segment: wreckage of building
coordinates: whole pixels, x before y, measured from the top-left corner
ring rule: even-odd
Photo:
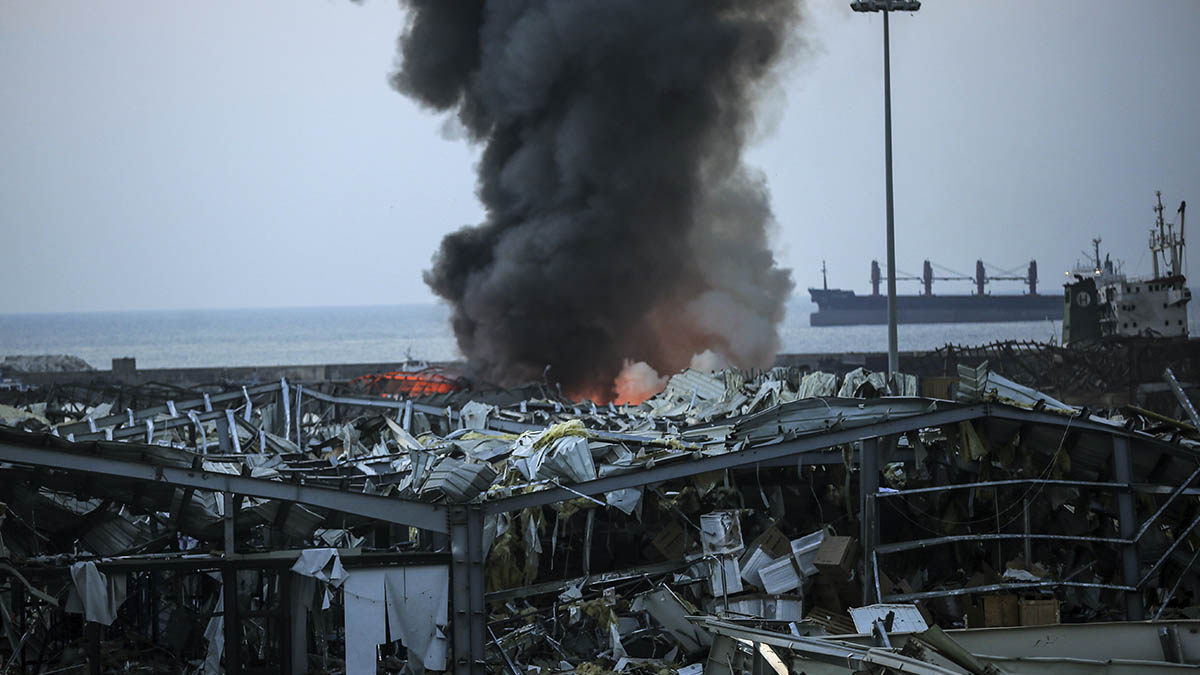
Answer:
[[[1189,400],[1179,391],[1180,414],[1124,408],[1096,410],[1074,407],[987,371],[962,367],[955,400],[919,398],[916,378],[905,378],[891,397],[878,374],[773,371],[677,374],[659,395],[636,407],[569,402],[542,387],[500,392],[451,391],[411,398],[372,395],[353,383],[274,383],[221,389],[140,388],[140,408],[114,406],[69,389],[9,391],[0,412],[0,500],[5,503],[0,556],[0,656],[7,672],[374,673],[378,672],[809,673],[1160,672],[1200,665],[1200,538],[1200,448]]]

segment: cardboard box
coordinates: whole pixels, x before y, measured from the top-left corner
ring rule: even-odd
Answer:
[[[759,547],[773,559],[776,559],[790,553],[790,548],[789,541],[776,527],[772,525],[762,532],[751,544],[750,548]]]
[[[668,560],[676,560],[684,557],[686,540],[683,528],[677,522],[673,522],[661,529],[658,534],[651,542],[655,549]]]
[[[988,627],[1009,627],[1019,625],[1018,596],[1010,594],[998,593],[977,596],[975,602],[968,606],[966,614],[967,624],[969,628]]]
[[[934,398],[948,400],[955,400],[955,394],[956,386],[959,381],[959,377],[952,377],[941,376],[937,377],[922,377],[920,381],[920,386],[921,396],[925,398]]]
[[[847,579],[853,571],[857,549],[857,542],[855,538],[842,536],[825,536],[813,559],[813,563],[821,573],[831,574]]]
[[[814,579],[808,594],[815,598],[813,606],[820,606],[832,610],[843,611],[846,607],[863,606],[861,583],[856,580],[838,579],[835,575],[819,574]]]
[[[1002,627],[1018,625],[1019,616],[1018,611],[1018,597],[1008,594],[994,594],[982,596],[980,604],[983,615],[983,627]]]
[[[812,605],[824,608],[834,613],[843,613],[847,604],[843,602],[835,586],[827,583],[814,583],[808,594],[811,599]]]
[[[1061,623],[1059,601],[1055,598],[1021,598],[1018,603],[1019,626],[1030,626],[1056,624]]]

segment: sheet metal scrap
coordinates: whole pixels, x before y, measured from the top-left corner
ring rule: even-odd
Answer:
[[[1174,622],[1077,624],[1035,629],[1021,627],[943,631],[937,627],[926,628],[917,620],[912,628],[896,622],[886,627],[886,618],[875,619],[872,630],[849,635],[810,635],[801,630],[771,630],[709,616],[691,618],[694,623],[713,635],[713,646],[703,670],[708,675],[726,675],[764,671],[829,674],[865,672],[873,668],[893,672],[941,675],[969,673],[973,675],[1032,674],[1053,672],[1096,673],[1194,672],[1200,664],[1196,655],[1198,627],[1194,622]]]
[[[671,378],[664,392],[637,406],[565,401],[535,387],[536,398],[447,392],[420,399],[364,398],[335,385],[312,389],[284,382],[204,392],[177,392],[136,410],[93,400],[17,406],[7,415],[38,435],[0,430],[7,438],[155,466],[379,496],[404,504],[481,507],[489,664],[507,671],[686,672],[737,652],[783,668],[842,652],[864,667],[925,668],[911,672],[963,672],[961,663],[922,657],[943,647],[893,640],[899,627],[924,622],[948,628],[1126,618],[1136,595],[1168,616],[1187,611],[1200,595],[1196,570],[1194,482],[1200,475],[1200,445],[1185,424],[1075,407],[982,368],[973,368],[959,402],[914,397],[918,383],[904,377],[891,386],[910,395],[881,397],[889,383],[860,369],[844,377],[781,368],[759,373],[686,371]],[[0,496],[9,506],[0,530],[13,571],[34,561],[41,577],[25,582],[48,598],[68,588],[63,573],[71,564],[109,555],[146,565],[158,557],[178,561],[170,574],[129,576],[135,588],[113,624],[151,643],[156,631],[175,631],[175,653],[197,665],[212,658],[226,580],[267,606],[278,606],[283,581],[267,569],[218,581],[186,566],[187,556],[211,556],[231,545],[242,556],[341,546],[378,551],[450,551],[444,534],[381,524],[367,517],[260,497],[227,501],[208,490],[32,469],[16,462],[5,467]],[[299,637],[297,659],[317,658],[333,671],[349,647],[335,629],[342,588],[327,587],[295,602],[312,609],[312,634]],[[256,638],[217,659],[267,660],[283,643],[272,618],[254,619]],[[893,646],[857,646],[819,636],[843,632],[872,633]],[[8,609],[28,624],[57,609],[42,601]],[[801,443],[805,451],[739,467],[738,456],[762,457]],[[850,621],[881,600],[911,609],[867,612],[871,631]],[[385,663],[404,663],[405,646],[391,641],[382,650]],[[178,601],[151,608],[165,585],[186,590]],[[65,660],[71,652],[39,649],[39,658]],[[69,634],[57,644],[85,645],[84,636]],[[1130,461],[1123,475],[1114,468],[1120,452]],[[14,618],[8,648],[22,640]],[[1132,569],[1119,552],[1136,551]],[[744,650],[745,641],[771,649]]]

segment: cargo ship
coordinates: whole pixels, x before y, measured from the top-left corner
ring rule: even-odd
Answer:
[[[917,295],[897,295],[897,323],[961,323],[1062,320],[1064,307],[1063,296],[1037,294],[1037,262],[1031,261],[1024,276],[1011,274],[988,275],[983,261],[976,261],[976,275],[934,276],[932,262],[925,260],[922,277],[897,276],[897,280],[914,280],[922,282],[923,292]],[[871,261],[872,294],[859,296],[853,290],[829,289],[824,262],[822,266],[823,288],[808,288],[812,301],[817,304],[818,310],[810,314],[810,326],[874,325],[887,323],[887,296],[880,293],[881,283],[887,279],[881,275],[878,261]],[[973,294],[935,295],[933,291],[934,280],[972,280],[977,289]],[[1026,293],[994,294],[985,292],[985,284],[1001,280],[1024,281],[1028,289]]]

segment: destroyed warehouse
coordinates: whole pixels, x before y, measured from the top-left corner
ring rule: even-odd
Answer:
[[[859,369],[842,374],[783,367],[761,372],[688,370],[672,376],[663,392],[637,406],[568,401],[546,386],[473,392],[436,373],[403,377],[409,388],[387,389],[389,378],[300,383],[283,380],[250,386],[68,385],[4,389],[0,414],[1,656],[6,672],[351,673],[817,673],[1152,672],[1195,669],[1200,662],[1199,500],[1200,450],[1194,409],[1173,376],[1165,379],[1178,407],[1154,412],[1138,407],[1082,408],[1017,383],[981,365],[960,367],[944,398],[923,397],[917,378],[904,375],[890,390],[882,375]]]

